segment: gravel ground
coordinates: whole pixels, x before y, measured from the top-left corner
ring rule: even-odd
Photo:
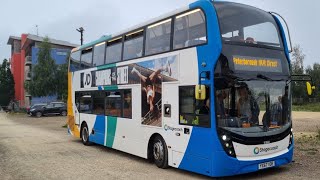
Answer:
[[[66,118],[60,116],[36,118],[26,116],[22,114],[12,115],[0,113],[0,180],[13,179],[119,179],[212,179],[204,176],[172,168],[164,170],[158,168],[154,165],[147,162],[147,160],[97,145],[87,147],[82,145],[81,141],[72,137],[67,134],[67,129],[62,127],[65,123]],[[314,135],[320,127],[320,113],[312,113],[294,112],[294,131],[297,136],[294,163],[278,168],[270,169],[249,174],[228,178],[230,179],[318,179],[320,175],[318,168],[320,165],[320,140],[315,140]]]

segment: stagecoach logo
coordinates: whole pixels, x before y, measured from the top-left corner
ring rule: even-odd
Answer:
[[[167,130],[174,131],[183,131],[183,129],[181,128],[177,128],[166,125],[164,125],[164,127],[165,131],[169,131]]]
[[[253,149],[254,154],[256,154],[256,155],[260,153],[267,153],[269,151],[273,151],[278,149],[278,146],[275,146],[273,147],[262,148],[256,147]]]

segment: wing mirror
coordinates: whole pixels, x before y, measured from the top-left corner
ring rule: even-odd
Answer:
[[[313,87],[310,82],[306,82],[307,93],[310,97],[315,89],[316,89],[314,85]]]
[[[205,100],[206,98],[206,89],[205,85],[196,85],[195,88],[195,99],[198,100]]]

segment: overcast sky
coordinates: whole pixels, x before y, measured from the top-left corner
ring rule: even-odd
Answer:
[[[44,36],[48,35],[51,38],[68,41],[72,43],[80,44],[80,35],[75,29],[81,26],[85,29],[84,37],[85,43],[95,40],[104,35],[111,34],[158,16],[193,2],[192,0],[128,0],[124,1],[114,0],[57,0],[53,1],[33,0],[24,1],[18,0],[1,0],[0,11],[0,63],[5,58],[10,58],[10,46],[6,45],[10,35],[19,36],[23,33],[27,33],[36,34],[36,24],[39,28],[39,35]],[[306,56],[305,64],[309,65],[320,60],[319,50],[317,46],[320,39],[319,33],[320,29],[320,12],[318,9],[320,6],[320,1],[312,0],[305,1],[291,0],[229,0],[232,1],[247,4],[269,11],[273,11],[282,15],[288,23],[291,33],[293,44],[300,44]]]

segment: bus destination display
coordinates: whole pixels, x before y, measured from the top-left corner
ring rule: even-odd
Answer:
[[[278,73],[282,72],[282,68],[281,61],[280,59],[264,58],[255,57],[239,56],[233,56],[233,60],[234,68],[236,71],[248,71],[267,72],[271,72]]]

